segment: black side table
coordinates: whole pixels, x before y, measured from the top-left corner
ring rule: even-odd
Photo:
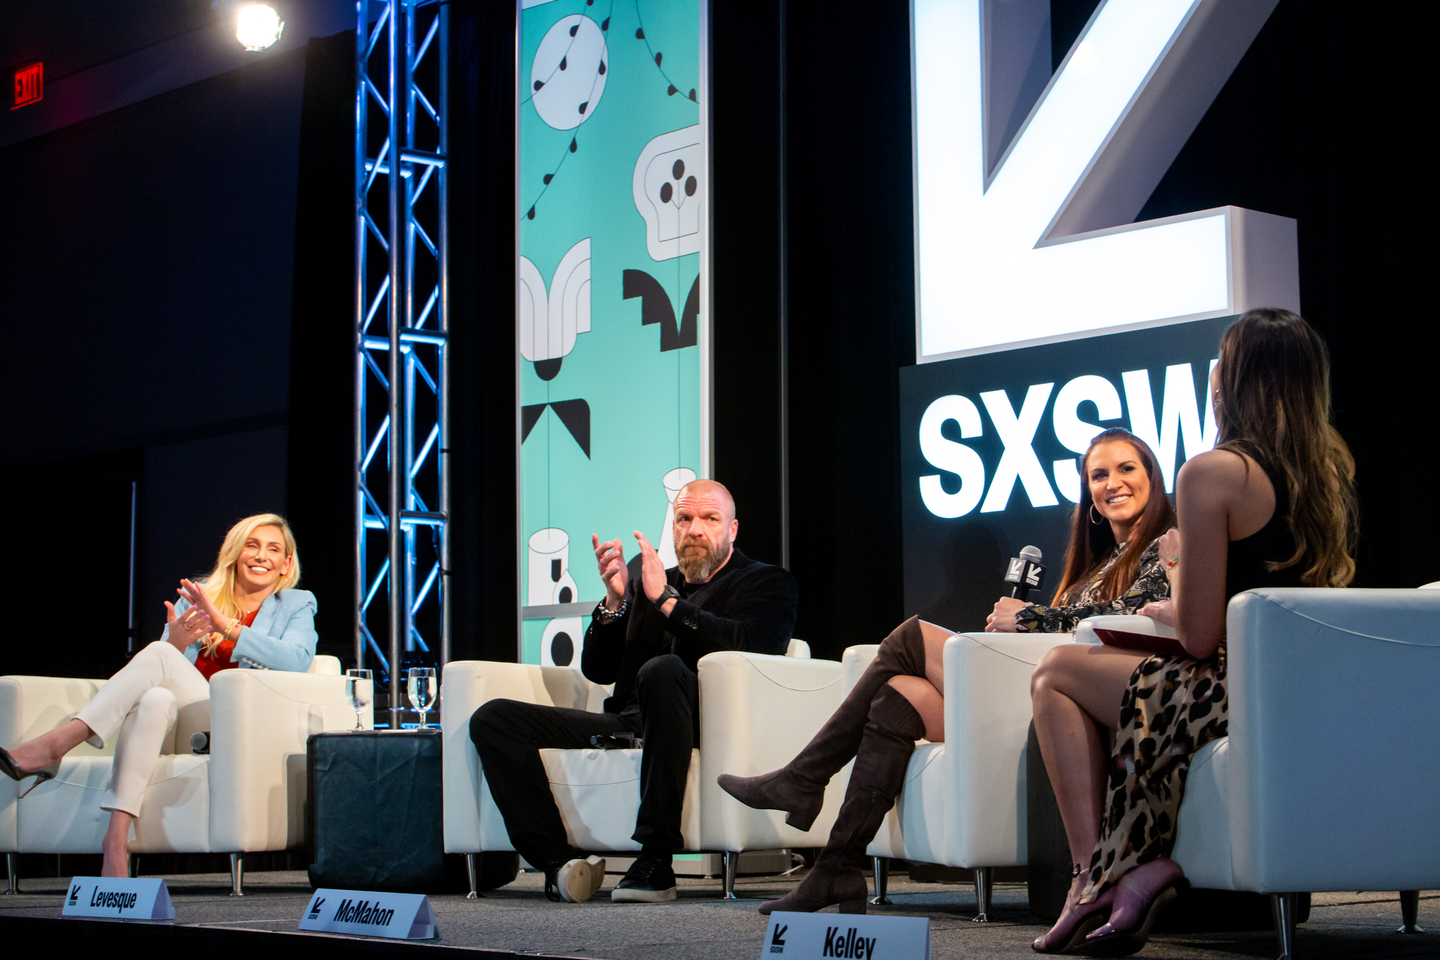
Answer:
[[[420,730],[331,732],[311,735],[307,743],[307,834],[311,850],[309,878],[313,887],[417,892],[438,889],[444,878],[442,775],[442,735],[438,727]]]

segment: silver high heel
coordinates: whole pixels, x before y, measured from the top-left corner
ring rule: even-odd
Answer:
[[[33,771],[23,771],[14,760],[7,750],[0,748],[0,770],[17,782],[32,776],[36,778],[35,783],[17,795],[17,800],[25,797],[42,783],[55,778],[58,774],[60,764],[58,760],[46,767]]]

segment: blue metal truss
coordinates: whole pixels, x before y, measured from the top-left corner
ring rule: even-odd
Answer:
[[[355,639],[357,665],[374,667],[389,683],[392,728],[399,724],[401,666],[409,661],[444,665],[450,652],[448,420],[448,237],[446,207],[448,5],[432,0],[357,0],[357,48],[355,167],[355,297],[355,509],[357,518]]]

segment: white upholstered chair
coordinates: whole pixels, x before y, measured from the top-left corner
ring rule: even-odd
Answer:
[[[1227,611],[1229,735],[1202,748],[1193,759],[1178,819],[1174,857],[1196,887],[1269,893],[1276,918],[1281,958],[1294,956],[1294,895],[1311,891],[1400,890],[1404,932],[1414,931],[1419,890],[1440,887],[1440,739],[1433,735],[1436,691],[1440,689],[1440,590],[1304,589],[1252,590],[1232,598]],[[1125,618],[1118,628],[1136,631],[1138,618]],[[1104,622],[1098,619],[1083,623],[1078,637]]]
[[[902,791],[866,852],[874,858],[876,894],[873,903],[886,904],[887,857],[973,870],[977,901],[976,922],[989,921],[992,868],[1025,865],[1027,857],[1026,810],[1026,744],[1031,715],[1029,683],[1036,664],[1050,647],[1072,640],[1069,634],[1007,634],[965,633],[948,638],[943,652],[945,692],[945,742],[921,741],[911,759]],[[877,644],[847,648],[842,662],[847,692],[877,653]],[[836,780],[848,780],[849,767]]]
[[[692,757],[681,821],[686,852],[722,852],[725,871],[724,896],[731,899],[739,851],[823,844],[839,807],[842,785],[832,783],[824,809],[808,833],[785,825],[783,812],[751,810],[718,789],[718,774],[756,775],[783,765],[802,748],[841,702],[840,663],[810,659],[806,644],[792,640],[788,656],[767,656],[728,651],[708,655],[699,661],[700,739]],[[469,736],[469,717],[487,699],[502,698],[599,712],[610,688],[589,682],[577,669],[484,661],[456,661],[445,666],[442,688],[442,723],[444,738],[444,832],[446,853],[466,853],[474,896],[477,853],[514,850]],[[639,804],[640,749],[545,749],[540,752],[571,844],[586,851],[627,852],[640,850],[631,837]]]
[[[222,671],[211,680],[209,700],[181,713],[152,777],[132,830],[131,853],[231,853],[232,894],[242,895],[244,852],[287,850],[302,844],[304,825],[306,742],[311,733],[352,729],[357,715],[346,697],[338,659],[317,655],[307,673],[241,669]],[[16,892],[18,853],[98,853],[110,816],[98,806],[109,781],[117,734],[102,751],[82,743],[61,762],[58,776],[16,799],[32,782],[0,778],[0,849],[7,853],[10,893]],[[0,744],[18,744],[72,719],[106,681],[42,677],[0,676]],[[210,730],[210,755],[194,755],[189,748],[191,732]]]

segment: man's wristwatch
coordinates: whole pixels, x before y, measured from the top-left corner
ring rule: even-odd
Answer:
[[[655,606],[659,607],[665,602],[670,599],[681,599],[680,595],[676,588],[668,582],[663,589],[660,596],[655,602]]]

